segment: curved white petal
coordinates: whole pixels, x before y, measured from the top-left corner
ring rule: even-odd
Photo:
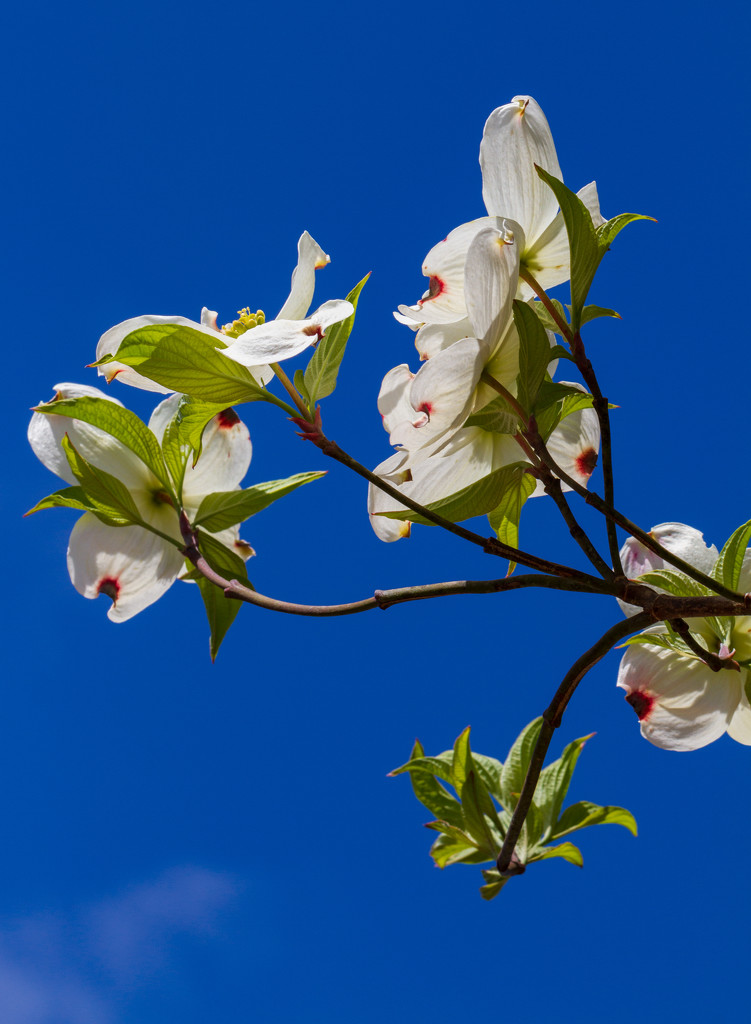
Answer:
[[[419,354],[421,361],[425,361],[459,341],[474,334],[469,319],[465,318],[448,324],[426,324],[419,328],[415,340],[415,345]]]
[[[33,413],[28,430],[28,438],[34,452],[46,467],[71,485],[77,483],[62,449],[62,439],[66,434],[78,452],[90,463],[118,478],[130,488],[159,487],[159,483],[137,456],[106,432],[85,422],[68,417]],[[56,397],[65,398],[90,397],[101,398],[119,406],[123,404],[96,388],[68,383],[62,383],[55,386]]]
[[[406,420],[411,420],[414,416],[415,412],[410,402],[410,394],[411,386],[415,376],[409,369],[408,364],[401,364],[389,371],[383,379],[378,398],[378,409],[381,415],[384,429],[389,433]]]
[[[535,100],[528,96],[516,96],[508,103],[496,109],[486,121],[480,153],[480,161],[483,178],[483,198],[489,215],[514,219],[524,230],[528,244],[532,245],[556,215],[558,204],[553,192],[538,176],[535,170],[535,163],[560,180],[562,176],[551,133],[543,112]]]
[[[402,507],[371,482],[368,491],[368,509],[371,525],[378,538],[388,543],[409,537],[412,524],[408,521],[398,521],[376,514],[382,511],[391,510]],[[374,473],[388,483],[398,487],[410,479],[411,474],[402,468],[407,458],[407,452],[398,452],[377,466]]]
[[[501,229],[494,227],[484,229],[475,236],[467,252],[465,275],[465,292],[466,306],[474,335],[486,341],[489,351],[493,350],[507,328],[512,314],[512,304],[516,294],[519,268],[519,258],[524,236],[516,225],[505,222]]]
[[[465,263],[470,246],[477,233],[488,227],[501,228],[501,223],[493,218],[484,217],[464,224],[452,230],[444,240],[436,244],[428,253],[422,267],[423,275],[430,279],[430,287],[415,306],[398,306],[402,318],[417,324],[428,323],[451,323],[465,318],[467,314],[464,290]]]
[[[565,418],[553,432],[547,442],[548,449],[557,465],[565,472],[583,486],[587,485],[597,463],[600,443],[600,431],[598,418],[593,409],[589,408],[576,412]],[[564,484],[562,488],[569,490],[568,485]]]
[[[233,409],[228,408],[212,418],[204,429],[201,455],[195,467],[189,462],[186,468],[183,483],[183,497],[185,505],[193,512],[204,496],[214,492],[234,490],[242,481],[248,470],[252,455],[252,446],[247,426],[242,422]]]
[[[143,315],[122,322],[109,329],[100,337],[96,351],[97,360],[116,353],[125,337],[139,328],[156,324],[180,324],[210,334],[215,333],[209,327],[180,316]],[[97,373],[111,383],[115,378],[120,382],[145,390],[169,395],[170,390],[144,377],[133,369],[113,361],[97,368]]]
[[[329,300],[321,306],[309,317],[303,320],[273,320],[242,333],[222,354],[246,366],[258,368],[261,364],[278,362],[296,356],[321,338],[327,328],[348,318],[354,311],[352,304],[346,300]]]
[[[475,389],[485,361],[485,347],[477,338],[467,338],[446,349],[424,364],[412,382],[409,399],[414,415],[391,430],[390,442],[412,451],[435,446],[451,428],[460,426],[471,406]]]
[[[141,527],[107,527],[92,514],[86,513],[79,519],[71,534],[67,559],[71,581],[78,592],[88,598],[96,598],[101,592],[114,600],[107,614],[110,619],[117,622],[126,620],[156,601],[174,582],[185,560],[177,548]]]
[[[694,528],[681,523],[668,522],[660,524],[652,528],[650,535],[662,546],[702,572],[709,573],[713,567],[719,554],[715,545],[707,545],[701,532]],[[662,557],[652,552],[634,538],[628,538],[621,550],[621,559],[625,573],[630,578],[634,578],[648,571],[669,567]]]
[[[200,319],[201,326],[207,327],[215,331],[219,332],[217,321],[218,312],[210,310],[206,307],[202,307]]]
[[[300,320],[305,317],[312,302],[315,286],[315,270],[325,267],[330,261],[329,257],[306,230],[298,241],[298,262],[292,274],[290,294],[278,314],[277,319]]]
[[[178,412],[180,405],[185,399],[182,394],[176,393],[171,395],[158,404],[153,410],[148,423],[149,428],[161,444],[163,439],[166,428]]]
[[[628,647],[621,662],[617,685],[626,691],[626,698],[639,717],[642,735],[657,747],[680,751],[697,749],[719,738],[726,730],[739,702],[739,685],[737,673],[726,671],[715,673],[698,659],[684,657],[670,650],[638,645]]]

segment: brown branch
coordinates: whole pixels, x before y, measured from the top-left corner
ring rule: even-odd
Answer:
[[[542,726],[527,771],[520,796],[507,831],[497,862],[498,871],[503,874],[512,866],[512,873],[518,873],[518,868],[512,865],[512,857],[533,798],[545,757],[555,730],[559,725],[566,707],[581,680],[619,641],[649,625],[653,620],[652,615],[645,611],[610,628],[590,649],[580,656],[565,675],[552,701],[543,714]]]
[[[670,625],[683,640],[692,652],[704,662],[714,673],[726,669],[740,671],[740,665],[731,656],[723,657],[708,650],[699,643],[691,632],[688,624],[682,617],[668,620]]]

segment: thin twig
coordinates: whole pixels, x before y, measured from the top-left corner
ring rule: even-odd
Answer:
[[[546,754],[555,730],[559,725],[566,707],[581,680],[619,641],[649,625],[653,620],[652,614],[645,611],[613,626],[587,651],[574,663],[564,677],[550,704],[543,714],[542,726],[527,771],[521,792],[497,860],[498,871],[502,874],[509,868],[515,848],[531,804]]]
[[[708,650],[699,643],[691,632],[688,624],[683,618],[675,618],[668,621],[670,625],[683,640],[692,652],[704,662],[714,673],[727,668],[736,671],[740,671],[740,664],[731,657],[723,657]]]
[[[558,327],[560,332],[566,341],[571,342],[572,338],[572,334],[569,326],[561,317],[555,306],[542,287],[536,280],[529,271],[522,267],[520,270],[519,275],[533,290]]]

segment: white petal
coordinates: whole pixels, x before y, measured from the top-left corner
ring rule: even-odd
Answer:
[[[662,546],[704,573],[709,573],[718,557],[717,546],[706,544],[702,533],[694,528],[681,523],[661,523],[651,529],[650,535]],[[648,571],[668,567],[663,558],[645,547],[636,538],[629,538],[624,544],[621,550],[621,559],[626,575],[632,579]]]
[[[391,432],[390,441],[411,451],[435,446],[448,430],[460,426],[471,408],[474,392],[485,362],[486,351],[482,342],[474,338],[467,338],[457,343],[426,362],[415,377],[410,390],[410,401],[415,417],[400,424]]]
[[[68,568],[73,586],[86,598],[96,598],[101,592],[114,599],[107,616],[114,621],[124,621],[156,601],[171,585],[183,565],[184,557],[177,548],[141,527],[107,527],[92,514],[86,513],[77,523],[72,532],[68,552]]]
[[[67,434],[74,447],[84,458],[95,466],[117,477],[130,488],[160,487],[158,482],[137,456],[106,432],[85,422],[67,416],[33,413],[28,431],[28,438],[34,452],[46,467],[70,484],[77,484],[62,448],[62,438]],[[68,383],[55,385],[55,395],[64,398],[91,397],[100,398],[122,407],[120,402],[96,388]]]
[[[523,236],[517,226],[504,222],[502,229],[492,227],[483,230],[476,235],[471,244],[466,258],[465,287],[466,305],[474,336],[484,339],[491,352],[507,329],[512,313],[512,304],[516,294],[519,269],[520,248],[524,245]]]
[[[449,324],[426,324],[419,329],[415,338],[415,345],[422,361],[426,360],[454,344],[462,339],[474,335],[469,319],[465,318]]]
[[[673,750],[694,750],[714,741],[725,732],[739,701],[738,674],[727,671],[716,673],[698,659],[684,657],[669,650],[635,645],[628,648],[621,662],[617,685],[626,691],[628,701],[639,716],[642,735],[656,746]]]
[[[125,337],[139,328],[156,324],[181,324],[210,335],[217,333],[209,327],[180,316],[144,315],[126,320],[111,328],[102,335],[97,345],[96,354],[97,361],[106,355],[111,355],[116,353]],[[133,369],[113,361],[97,368],[97,372],[110,383],[114,380],[145,390],[169,395],[171,390],[147,379]]]
[[[511,102],[495,110],[486,121],[480,153],[483,181],[483,197],[489,215],[514,219],[524,230],[528,244],[532,245],[557,214],[558,203],[551,189],[537,176],[534,164],[538,165],[558,179],[562,178],[561,172],[549,127],[542,110],[533,98],[526,96],[515,96]]]
[[[274,320],[250,329],[240,336],[222,354],[246,366],[258,367],[262,364],[275,363],[297,355],[320,339],[327,328],[348,318],[354,311],[352,304],[346,300],[329,300],[305,320]]]
[[[581,188],[576,194],[582,201],[592,217],[593,225],[596,229],[606,223],[606,219],[602,215],[600,211],[599,198],[596,183],[593,181]]]
[[[183,482],[183,497],[186,507],[193,511],[197,508],[202,497],[213,492],[234,490],[241,482],[248,471],[252,454],[252,447],[248,428],[232,409],[228,408],[211,419],[204,430],[201,455],[195,467],[188,463]]]
[[[218,332],[219,332],[219,328],[217,324],[217,318],[218,314],[217,311],[211,311],[206,307],[202,307],[200,321],[201,325],[202,325]]]
[[[494,219],[485,217],[463,224],[451,231],[447,237],[432,248],[426,257],[422,269],[423,275],[430,279],[430,287],[416,306],[399,306],[399,312],[403,317],[416,323],[451,323],[466,317],[466,307],[464,291],[465,263],[471,242],[480,231],[488,227],[500,228],[502,224]]]
[[[378,398],[378,408],[382,418],[384,429],[389,433],[406,420],[410,420],[415,416],[410,401],[411,386],[415,376],[406,364],[401,364],[389,371],[383,379]]]
[[[148,423],[148,427],[155,435],[161,444],[167,427],[177,413],[181,403],[185,401],[185,397],[177,392],[165,399],[156,406],[152,413]]]
[[[368,492],[368,508],[371,526],[381,541],[390,543],[410,536],[411,525],[410,521],[397,521],[376,514],[381,511],[392,510],[402,507],[384,492],[370,482]],[[407,457],[407,453],[399,452],[383,462],[373,470],[375,474],[394,486],[401,486],[411,475],[402,469]]]
[[[561,469],[583,486],[587,485],[597,463],[600,443],[600,431],[598,418],[593,409],[589,408],[574,413],[564,419],[551,435],[547,443],[548,449],[554,460]],[[569,490],[568,485],[563,484],[564,489]]]
[[[330,257],[324,252],[306,230],[298,240],[298,263],[292,275],[290,293],[276,319],[299,320],[305,317],[312,302],[315,285],[315,270],[325,267],[330,261]]]

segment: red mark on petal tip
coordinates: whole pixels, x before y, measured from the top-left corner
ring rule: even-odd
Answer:
[[[577,470],[580,475],[587,478],[591,476],[597,464],[598,459],[598,455],[595,449],[590,447],[581,453],[575,460]]]
[[[431,276],[429,279],[429,292],[428,296],[422,299],[418,300],[418,305],[421,306],[425,303],[435,299],[446,291],[446,286],[443,280],[436,276]]]
[[[312,324],[302,329],[302,333],[306,336],[310,337],[314,337],[318,340],[321,340],[324,336],[322,328],[320,325]]]
[[[655,702],[655,697],[643,691],[636,690],[626,695],[625,699],[633,709],[637,715],[639,721],[643,721],[649,717]]]
[[[116,604],[120,591],[121,587],[118,579],[114,577],[105,577],[97,584],[97,595],[104,594],[111,598],[112,602]]]
[[[230,429],[240,422],[240,418],[232,408],[228,408],[217,413],[217,424],[220,429],[228,430]]]
[[[433,407],[431,403],[427,402],[423,402],[422,404],[417,407],[417,411],[425,413],[429,419],[433,411]]]

